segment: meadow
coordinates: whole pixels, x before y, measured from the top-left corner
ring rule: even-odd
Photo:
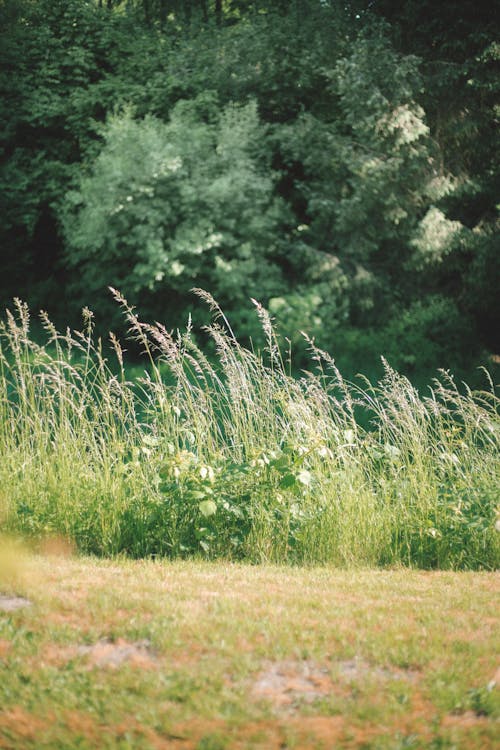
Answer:
[[[0,746],[3,750],[116,749],[123,750],[315,750],[337,748],[482,750],[494,747],[498,720],[497,658],[499,414],[493,384],[485,372],[486,390],[473,392],[444,371],[424,395],[385,362],[385,377],[378,383],[344,381],[331,356],[309,341],[311,369],[297,376],[266,310],[255,302],[266,342],[261,351],[239,343],[221,309],[207,293],[198,291],[214,315],[205,332],[170,332],[160,323],[144,323],[117,291],[135,349],[142,348],[144,366],[129,366],[123,344],[112,333],[108,344],[95,337],[93,313],[84,310],[84,330],[59,332],[42,312],[45,342],[31,333],[28,307],[19,301],[0,326],[0,381]]]
[[[140,346],[145,363],[141,373],[130,379],[123,344],[111,333],[109,343],[94,338],[92,312],[85,309],[83,330],[59,332],[43,312],[44,344],[31,335],[29,309],[20,300],[0,325],[0,518],[4,531],[40,544],[50,537],[63,538],[81,553],[105,556],[223,559],[256,563],[331,564],[336,566],[405,567],[492,571],[498,567],[500,540],[498,530],[500,417],[493,383],[485,371],[485,390],[472,391],[443,370],[423,395],[384,361],[385,376],[375,385],[363,378],[346,383],[331,356],[308,341],[311,369],[293,377],[291,357],[278,336],[268,312],[255,301],[265,341],[261,351],[241,344],[214,298],[199,289],[198,296],[209,305],[213,320],[203,333],[216,356],[206,356],[190,323],[184,332],[172,332],[160,323],[144,323],[118,292],[113,293],[123,312],[135,347]]]

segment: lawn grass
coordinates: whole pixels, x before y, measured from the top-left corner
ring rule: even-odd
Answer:
[[[311,748],[399,748],[461,748],[471,750],[494,748],[498,730],[498,577],[495,573],[406,570],[338,570],[327,567],[253,566],[226,562],[105,560],[56,554],[66,550],[54,548],[44,555],[17,552],[14,559],[4,555],[1,562],[0,593],[25,597],[31,604],[9,611],[0,611],[0,749],[5,750],[113,748],[141,750],[218,750],[224,748]]]

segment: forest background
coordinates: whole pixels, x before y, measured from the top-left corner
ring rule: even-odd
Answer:
[[[493,5],[464,0],[420,1],[209,0],[4,0],[0,4],[1,257],[0,302],[3,309],[14,295],[26,299],[32,308],[45,308],[57,323],[78,325],[81,308],[90,305],[103,332],[122,326],[120,314],[106,287],[113,284],[149,319],[183,327],[190,314],[195,324],[206,322],[206,313],[190,292],[192,286],[207,289],[219,301],[240,339],[259,342],[260,326],[248,298],[258,298],[277,319],[280,332],[291,338],[298,367],[306,348],[300,329],[333,354],[345,375],[360,371],[377,376],[380,355],[416,382],[447,366],[473,383],[478,363],[495,372],[499,343],[498,246],[499,47]]]

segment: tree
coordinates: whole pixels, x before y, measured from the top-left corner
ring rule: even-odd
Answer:
[[[136,120],[130,110],[109,118],[102,131],[103,147],[65,202],[64,218],[68,265],[78,270],[75,285],[81,298],[113,284],[148,309],[161,295],[163,315],[170,314],[177,320],[179,309],[185,310],[190,287],[203,285],[233,311],[252,293],[267,298],[281,288],[281,271],[272,258],[280,211],[261,151],[263,132],[254,101],[243,106],[229,105],[220,110],[216,95],[207,92],[193,100],[179,103],[173,110],[167,124],[151,116]]]
[[[432,339],[425,361],[445,366],[453,363],[438,357],[459,321],[463,351],[470,353],[470,341],[496,346],[498,254],[496,250],[498,177],[496,165],[498,52],[489,15],[476,15],[470,2],[434,4],[353,1],[341,4],[319,0],[189,0],[102,0],[9,0],[0,6],[2,170],[0,176],[2,252],[11,254],[1,292],[4,300],[17,293],[44,307],[59,299],[63,316],[109,282],[121,288],[153,315],[187,317],[190,285],[205,286],[251,331],[242,310],[250,294],[268,303],[287,329],[303,328],[325,347],[393,353],[391,339],[401,338],[393,363],[413,367],[411,349]],[[53,293],[58,284],[69,290],[67,299]]]
[[[411,0],[396,4],[386,0],[378,0],[371,8],[390,22],[392,38],[403,52],[420,55],[425,86],[419,98],[426,111],[431,134],[441,150],[442,169],[451,175],[450,189],[438,206],[452,219],[461,222],[468,231],[461,234],[461,241],[447,257],[438,280],[441,287],[453,294],[463,313],[475,318],[479,336],[487,345],[496,351],[500,349],[498,294],[491,280],[497,278],[500,270],[495,238],[498,233],[498,199],[500,184],[497,156],[500,149],[500,130],[498,126],[498,98],[500,91],[500,49],[497,39],[498,21],[494,4],[479,5],[470,0],[446,1],[438,4]]]

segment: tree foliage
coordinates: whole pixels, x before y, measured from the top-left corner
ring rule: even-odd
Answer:
[[[302,328],[322,346],[338,351],[355,369],[364,367],[367,352],[391,354],[393,363],[409,371],[465,363],[484,348],[498,352],[498,164],[498,48],[492,11],[479,12],[468,0],[453,3],[325,2],[318,0],[221,0],[127,0],[5,0],[0,6],[2,167],[0,172],[1,242],[4,264],[2,300],[18,293],[64,317],[91,301],[103,317],[110,313],[104,287],[118,286],[148,314],[178,324],[191,309],[190,287],[203,286],[219,298],[245,335],[254,333],[242,302],[252,295],[267,305],[289,335]]]
[[[106,285],[112,284],[137,297],[161,291],[170,313],[195,284],[211,288],[219,299],[243,303],[249,294],[264,294],[268,297],[283,287],[282,273],[273,257],[280,220],[280,201],[274,196],[272,175],[261,147],[264,133],[254,100],[242,105],[229,104],[221,110],[214,94],[206,92],[195,99],[176,104],[167,123],[151,116],[136,120],[129,110],[110,117],[103,128],[103,145],[88,174],[80,177],[77,188],[66,195],[65,203],[65,224],[68,264],[77,267],[79,280],[89,291],[102,293]]]

